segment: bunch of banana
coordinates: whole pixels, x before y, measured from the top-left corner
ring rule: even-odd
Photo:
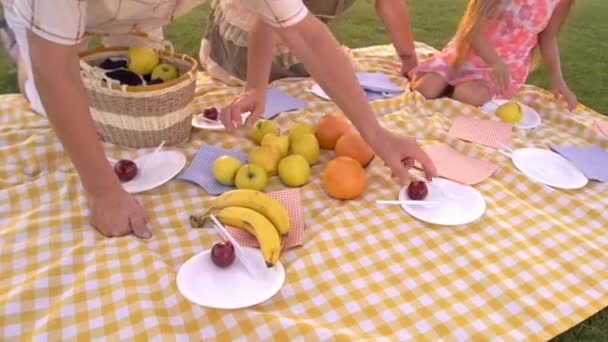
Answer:
[[[289,215],[285,207],[279,202],[267,194],[260,191],[245,189],[236,189],[224,193],[217,197],[213,205],[201,217],[191,216],[190,220],[193,227],[202,227],[203,220],[213,213],[217,218],[223,224],[246,230],[257,238],[260,249],[268,267],[274,266],[278,260],[282,247],[282,238],[288,235],[290,227]]]

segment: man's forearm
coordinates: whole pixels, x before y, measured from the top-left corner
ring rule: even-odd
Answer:
[[[326,27],[317,19],[309,14],[304,20],[293,26],[276,31],[294,54],[305,66],[307,70],[323,89],[346,115],[365,139],[370,142],[374,136],[381,128],[355,76],[355,70],[335,39]]]
[[[265,89],[269,81],[271,67],[273,55],[273,50],[276,43],[276,37],[271,27],[258,20],[257,20],[249,34],[247,61],[247,73],[246,88],[249,89],[255,88],[260,89]]]
[[[34,77],[37,89],[49,120],[62,144],[79,174],[85,190],[89,193],[96,194],[111,186],[116,185],[118,181],[111,168],[105,156],[90,115],[86,94],[79,75],[79,63],[75,47],[63,47],[49,42],[29,32],[28,37]],[[73,49],[70,53],[65,49]]]
[[[397,53],[402,59],[415,56],[414,42],[410,24],[409,15],[407,8],[402,0],[376,0],[376,11],[382,20],[393,43],[393,45]]]

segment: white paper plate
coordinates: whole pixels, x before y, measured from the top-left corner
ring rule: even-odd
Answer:
[[[308,90],[308,91],[317,96],[323,99],[330,101],[332,101],[331,99],[317,83],[314,83]]]
[[[252,306],[264,302],[276,294],[284,284],[285,278],[285,270],[280,262],[270,269],[265,266],[259,249],[243,247],[244,252],[263,266],[257,278],[250,275],[237,257],[233,264],[225,268],[219,268],[211,261],[210,250],[203,251],[186,261],[179,270],[176,281],[179,291],[191,302],[207,307],[221,309],[237,309]]]
[[[428,194],[424,201],[437,202],[437,204],[429,207],[418,205],[402,204],[401,206],[404,211],[410,215],[420,220],[433,224],[447,226],[461,225],[470,223],[482,216],[486,209],[486,203],[482,195],[475,189],[469,186],[464,185],[442,178],[434,178],[432,182],[427,183],[428,190]],[[406,185],[399,191],[399,200],[408,200]]]
[[[193,115],[192,122],[192,126],[196,128],[207,130],[217,131],[221,131],[226,130],[224,126],[219,119],[218,117],[218,120],[212,120],[205,118],[203,114],[202,113]]]
[[[521,120],[513,126],[520,128],[525,129],[531,129],[539,126],[542,121],[540,115],[533,109],[521,103],[517,102],[523,110],[523,115]],[[495,99],[488,102],[481,107],[481,110],[489,114],[494,115],[497,108],[504,103],[508,102],[508,100],[500,99]]]
[[[154,155],[150,154],[144,155],[134,160],[138,170],[137,175],[129,181],[122,183],[124,189],[130,193],[137,193],[146,191],[162,185],[169,181],[181,171],[186,164],[186,158],[184,154],[178,151],[159,151]]]
[[[584,175],[584,174],[575,167],[566,159],[560,155],[549,150],[536,148],[522,148],[512,152],[511,157],[514,164],[518,169],[533,181],[540,182],[552,187],[566,189],[575,189],[583,187],[588,183],[588,179]]]

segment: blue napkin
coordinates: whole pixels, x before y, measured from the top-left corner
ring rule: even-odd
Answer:
[[[271,119],[281,113],[300,109],[305,106],[305,102],[304,102],[289,95],[281,90],[277,88],[269,88],[266,94],[265,105],[265,111],[262,115],[262,118]]]
[[[361,72],[357,72],[356,76],[360,84],[364,90],[373,92],[378,93],[386,93],[399,94],[403,92],[404,90],[390,80],[385,74],[378,72],[373,73]]]
[[[588,178],[603,182],[608,182],[608,152],[604,150],[598,145],[592,145],[590,146],[550,146],[550,149],[561,155],[568,160]]]
[[[244,164],[248,161],[247,155],[237,152],[203,144],[198,151],[190,164],[177,178],[181,180],[188,181],[199,185],[207,192],[212,195],[218,195],[234,189],[236,187],[223,185],[215,180],[212,171],[213,162],[219,157],[223,155],[228,155],[236,158]]]

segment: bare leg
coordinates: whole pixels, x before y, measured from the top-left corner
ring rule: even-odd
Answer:
[[[455,86],[454,88],[454,92],[452,96],[455,100],[474,106],[480,106],[491,100],[492,97],[490,91],[486,85],[480,81],[473,80],[475,81],[467,81]]]
[[[418,77],[415,78],[412,87],[412,89],[419,92],[427,99],[434,99],[440,97],[445,91],[448,87],[447,81],[440,75],[436,73],[432,72],[427,72]]]

